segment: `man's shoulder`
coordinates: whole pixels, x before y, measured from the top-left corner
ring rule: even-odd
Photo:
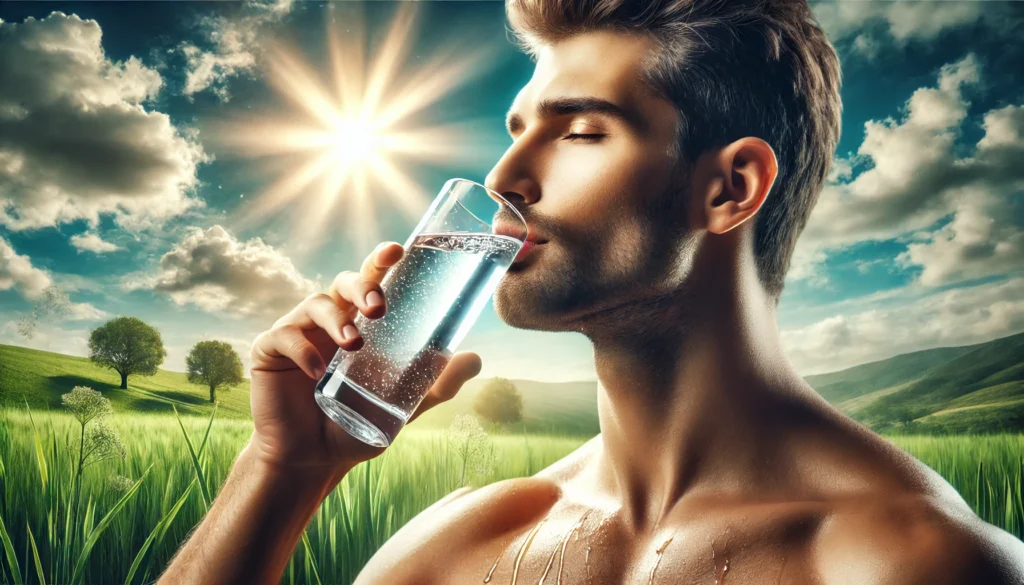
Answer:
[[[430,575],[435,574],[457,554],[462,560],[479,548],[488,546],[506,530],[513,528],[525,516],[544,513],[559,497],[560,491],[557,485],[548,480],[527,477],[499,481],[480,488],[465,487],[456,490],[421,512],[390,537],[374,555],[360,573],[355,583],[359,585],[366,583],[431,583]]]
[[[390,538],[363,569],[355,583],[424,583],[430,581],[423,576],[437,559],[448,558],[454,551],[463,556],[474,549],[487,546],[491,542],[547,513],[563,497],[563,487],[576,478],[593,455],[596,444],[592,440],[533,476],[502,480],[476,489],[468,487],[457,489],[418,514]]]
[[[957,501],[931,494],[912,493],[898,496],[859,498],[837,505],[822,525],[816,539],[814,553],[823,582],[828,585],[853,583],[878,585],[901,584],[957,585],[979,584],[994,585],[1024,585],[1024,543],[1005,531],[983,521]]]

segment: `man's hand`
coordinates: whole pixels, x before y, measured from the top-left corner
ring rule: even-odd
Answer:
[[[315,386],[337,350],[356,351],[362,347],[363,341],[353,321],[359,312],[368,318],[380,318],[387,312],[380,283],[388,270],[404,255],[404,247],[394,242],[383,242],[366,258],[359,272],[344,271],[335,278],[328,292],[311,295],[256,338],[251,349],[251,407],[255,428],[250,442],[257,456],[266,463],[287,468],[304,469],[316,468],[344,473],[358,463],[379,455],[384,449],[369,446],[354,438],[325,415],[314,399]],[[459,352],[454,354],[411,419],[433,406],[454,396],[464,383],[481,372],[480,356],[471,352]],[[372,304],[375,292],[380,304]]]

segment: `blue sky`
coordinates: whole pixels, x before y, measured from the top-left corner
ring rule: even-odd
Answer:
[[[114,315],[136,315],[159,327],[169,352],[164,368],[182,370],[189,347],[201,339],[229,340],[245,358],[252,338],[309,292],[326,286],[340,270],[355,269],[377,240],[403,241],[444,181],[454,175],[481,181],[511,142],[503,130],[504,112],[532,72],[532,63],[507,40],[502,2],[341,3],[281,2],[265,3],[90,3],[6,2],[0,5],[0,342],[85,356],[89,331]],[[800,241],[780,307],[779,324],[786,350],[802,374],[826,372],[919,349],[974,343],[1024,331],[1024,71],[1019,66],[1024,49],[1019,33],[1024,13],[1015,2],[850,2],[813,4],[814,11],[840,54],[843,70],[843,131],[831,177]],[[287,142],[279,135],[253,133],[269,120],[309,125],[311,117],[293,95],[312,95],[294,74],[296,64],[324,88],[334,80],[327,30],[352,43],[362,9],[368,61],[389,52],[389,30],[411,13],[405,48],[382,95],[393,103],[429,92],[430,77],[452,81],[401,120],[402,128],[439,128],[421,153],[393,158],[406,183],[390,175],[387,186],[371,183],[372,217],[359,205],[350,181],[338,191],[333,206],[316,202],[315,181],[288,204],[252,215],[262,197],[308,162],[308,153],[254,155]],[[482,374],[555,381],[594,379],[591,348],[583,336],[515,330],[497,319],[490,303],[460,348],[479,352],[485,361]],[[70,316],[39,321],[30,338],[16,326],[52,284],[67,292],[73,304]],[[365,61],[343,50],[343,66]]]

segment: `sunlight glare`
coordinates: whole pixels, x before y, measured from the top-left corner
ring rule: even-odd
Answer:
[[[379,146],[377,136],[378,130],[372,120],[357,118],[349,120],[339,120],[334,130],[333,143],[335,155],[342,161],[348,163],[359,163],[373,156]]]
[[[389,211],[398,212],[414,225],[428,205],[436,185],[421,185],[408,173],[410,164],[487,164],[477,143],[480,126],[459,122],[413,126],[411,118],[430,107],[493,65],[499,44],[458,38],[461,46],[438,47],[412,71],[406,71],[417,7],[415,3],[400,3],[374,58],[367,59],[364,7],[354,3],[338,9],[333,2],[326,9],[327,36],[331,75],[321,75],[292,48],[270,38],[266,42],[267,79],[273,88],[296,107],[289,118],[278,112],[224,118],[208,125],[209,137],[230,154],[280,160],[287,169],[256,197],[233,213],[232,226],[238,231],[265,224],[286,210],[292,225],[290,240],[303,244],[296,248],[315,251],[338,233],[363,245],[375,245],[379,230],[373,200],[388,197],[392,203]],[[264,174],[276,165],[260,164],[257,170]],[[319,237],[328,226],[333,231],[325,238]]]

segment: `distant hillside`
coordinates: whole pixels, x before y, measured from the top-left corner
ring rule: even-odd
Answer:
[[[845,408],[851,415],[872,427],[880,429],[907,426],[915,430],[961,432],[1024,430],[1024,333],[980,344],[953,349],[965,350],[958,355],[949,352],[947,358],[923,366],[917,374],[896,388],[883,389],[874,399],[858,404],[856,408]]]
[[[81,385],[100,391],[112,401],[116,413],[130,410],[172,413],[172,403],[181,414],[208,415],[212,407],[208,400],[209,393],[206,387],[189,384],[184,373],[161,370],[154,376],[129,376],[127,390],[120,390],[120,376],[111,369],[101,367],[85,358],[7,345],[0,345],[0,403],[24,407],[25,401],[34,408],[62,409],[61,395],[71,391],[74,386]],[[218,418],[250,418],[249,391],[248,379],[230,390],[218,390],[217,396],[220,403],[217,413]]]
[[[512,381],[523,396],[524,419],[523,424],[528,431],[558,434],[593,436],[599,432],[596,408],[596,382],[547,383],[528,380],[513,379]],[[447,426],[458,413],[473,413],[473,405],[479,393],[490,378],[469,380],[453,399],[432,409],[421,417],[416,423],[426,426]]]
[[[1024,333],[978,344],[913,352],[827,374],[809,376],[804,379],[839,409],[878,431],[959,432],[1024,431]],[[128,391],[119,390],[117,373],[99,367],[85,359],[29,349],[0,345],[0,401],[22,403],[23,397],[36,406],[60,407],[60,395],[79,383],[102,391],[119,407],[149,411],[170,411],[170,404],[189,414],[209,413],[206,389],[188,383],[182,373],[160,371],[155,377],[130,377]],[[597,382],[547,383],[515,378],[514,383],[523,396],[524,416],[522,427],[529,431],[574,435],[593,435],[599,431],[596,408]],[[428,427],[446,427],[458,413],[472,413],[474,401],[488,379],[476,379],[469,381],[454,399],[427,412],[416,424]],[[249,418],[248,380],[242,386],[220,394],[219,416]]]
[[[879,431],[958,432],[1024,431],[1024,333],[968,346],[938,348],[909,353],[827,374],[809,376],[804,379],[825,398],[844,412]],[[524,425],[531,430],[559,429],[567,433],[592,434],[598,431],[596,407],[596,382],[549,384],[523,380],[512,380],[524,396]],[[471,380],[454,400],[423,416],[424,424],[446,425],[456,414],[472,412],[473,401],[487,379]]]
[[[983,344],[979,345],[947,348],[939,348],[903,354],[883,360],[860,365],[836,372],[809,376],[803,378],[830,403],[835,404],[894,387],[916,380],[928,369],[947,362],[975,349]]]

